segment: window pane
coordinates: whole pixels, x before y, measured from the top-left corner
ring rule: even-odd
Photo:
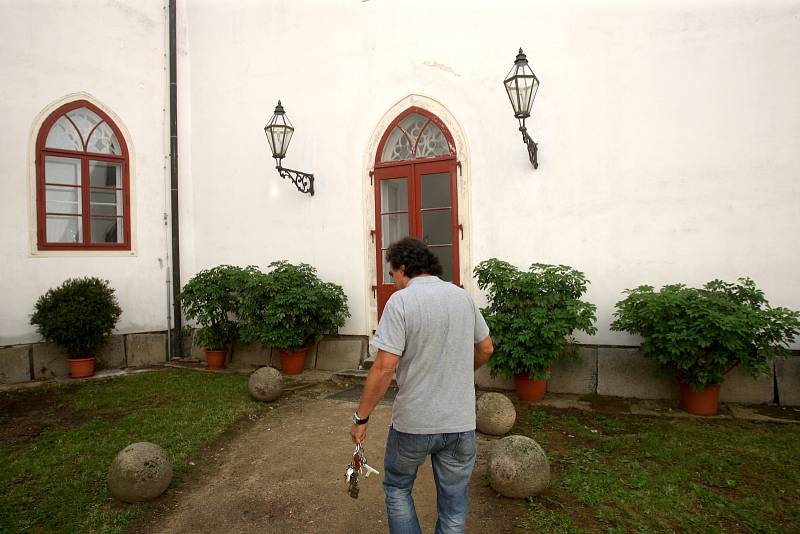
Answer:
[[[92,217],[90,222],[91,232],[91,243],[121,243],[123,236],[122,218],[98,218]]]
[[[90,192],[90,211],[91,215],[119,216],[123,216],[122,209],[123,205],[122,200],[122,190],[102,190],[92,189]]]
[[[61,187],[48,185],[46,188],[46,213],[58,213],[81,214],[81,205],[80,188],[74,187]]]
[[[49,243],[79,243],[83,241],[82,232],[81,216],[60,216],[48,215],[46,218],[46,238]]]
[[[92,130],[102,119],[97,114],[85,107],[81,107],[67,113],[67,116],[72,120],[79,130],[83,139],[86,140]]]
[[[451,153],[449,145],[443,133],[432,121],[424,130],[417,144],[415,157],[420,158],[447,155]]]
[[[421,114],[413,113],[404,118],[400,123],[400,127],[407,132],[411,139],[415,142],[423,128],[429,119]]]
[[[77,131],[70,121],[65,117],[61,116],[54,124],[51,128],[45,143],[46,148],[64,149],[67,150],[83,151],[83,146]]]
[[[381,243],[384,245],[389,245],[402,238],[407,236],[409,227],[407,214],[404,213],[400,214],[382,215],[381,218],[382,229],[381,236]]]
[[[450,194],[450,173],[438,173],[432,174],[422,175],[421,180],[422,208],[432,208],[451,207]]]
[[[75,185],[81,185],[81,160],[72,158],[45,156],[45,181],[49,183]]]
[[[452,244],[451,212],[450,208],[445,210],[427,211],[422,213],[422,239],[427,245]]]
[[[111,128],[107,123],[103,122],[93,132],[87,144],[87,150],[91,152],[120,155],[121,151],[120,144],[116,136]]]
[[[390,266],[389,262],[385,262],[383,268],[383,282],[387,284],[393,284],[393,280],[389,272]],[[386,255],[386,249],[383,249],[381,257],[385,259]]]
[[[452,246],[446,246],[444,247],[431,247],[430,249],[433,254],[438,257],[443,269],[443,274],[439,277],[443,280],[452,282],[454,278],[453,275]]]
[[[407,178],[398,178],[400,179],[381,180],[381,213],[397,211],[408,211],[408,195]]]
[[[89,161],[90,186],[95,187],[122,187],[121,172],[121,164],[95,161]]]
[[[382,162],[407,160],[412,159],[412,148],[406,135],[396,126],[389,136],[385,144],[381,159]]]

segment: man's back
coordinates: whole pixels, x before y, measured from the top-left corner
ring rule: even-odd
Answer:
[[[419,434],[463,432],[475,429],[473,354],[476,338],[489,335],[484,322],[475,319],[479,312],[465,290],[434,276],[420,276],[412,279],[406,288],[394,293],[387,303],[382,320],[372,344],[390,352],[402,354],[397,370],[397,381],[400,389],[394,405],[392,426],[400,432]]]

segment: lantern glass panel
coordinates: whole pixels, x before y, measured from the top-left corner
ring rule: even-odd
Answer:
[[[287,152],[294,129],[285,114],[275,114],[268,125],[265,130],[270,147],[274,158],[283,158]]]
[[[539,84],[538,80],[530,67],[527,63],[523,63],[514,65],[505,80],[504,84],[517,118],[525,118],[529,116],[531,107],[537,91]]]

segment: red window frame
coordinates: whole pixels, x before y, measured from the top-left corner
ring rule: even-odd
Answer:
[[[107,114],[91,102],[84,100],[77,100],[61,106],[51,113],[43,123],[38,134],[36,144],[36,163],[37,247],[39,251],[56,250],[131,250],[131,238],[129,154],[125,140],[119,128]],[[69,243],[47,242],[46,223],[46,189],[44,160],[46,156],[60,156],[80,160],[81,164],[81,218],[83,243]],[[90,195],[89,160],[121,164],[122,174],[122,199],[123,241],[119,243],[91,243],[90,218]],[[46,148],[45,143],[50,130],[57,120],[71,111],[85,106],[98,115],[113,131],[120,145],[121,155],[113,155],[86,151],[88,139],[95,129],[84,140],[79,129],[76,129],[84,146],[84,151]]]
[[[381,181],[404,177],[408,179],[408,195],[409,235],[421,239],[423,210],[421,206],[421,177],[426,174],[449,173],[450,177],[451,217],[451,239],[453,266],[453,283],[461,286],[460,275],[458,204],[457,175],[456,177],[457,157],[453,136],[439,118],[424,109],[412,106],[397,116],[385,130],[377,149],[374,174],[374,186],[376,233],[376,295],[378,303],[378,314],[380,318],[387,300],[396,289],[393,284],[384,282],[384,265],[383,250],[386,246],[382,242],[381,205]],[[430,119],[423,130],[433,123],[443,132],[450,148],[449,155],[408,160],[384,162],[380,161],[388,138],[401,121],[414,112]],[[417,153],[415,144],[413,154]],[[421,136],[421,131],[416,143]]]

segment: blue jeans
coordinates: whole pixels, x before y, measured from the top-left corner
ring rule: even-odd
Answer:
[[[463,533],[466,525],[469,487],[469,483],[476,457],[476,431],[438,434],[411,434],[399,432],[390,426],[384,459],[384,478],[383,483],[386,499],[389,529],[391,534],[420,534],[421,531],[412,496],[412,490],[419,466],[423,463],[430,454],[437,491],[437,513],[436,534]]]

